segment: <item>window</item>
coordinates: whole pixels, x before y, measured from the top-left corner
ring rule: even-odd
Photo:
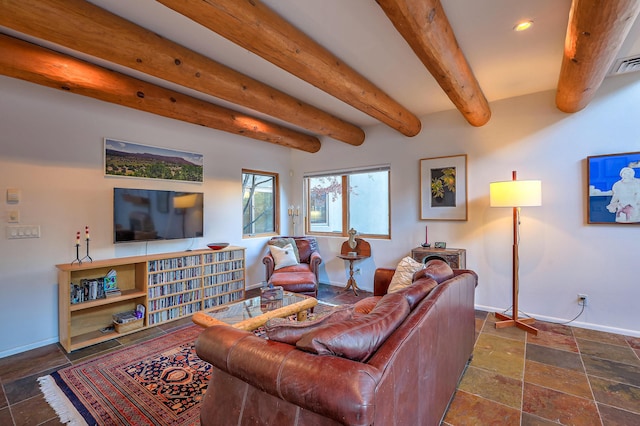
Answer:
[[[306,232],[311,234],[348,236],[348,229],[355,228],[361,236],[390,238],[390,170],[388,166],[366,169],[329,173],[307,174],[305,178],[307,227]]]
[[[242,170],[242,177],[243,203],[243,237],[267,234],[277,234],[279,231],[279,226],[277,221],[278,203],[278,175],[274,173],[246,170]]]

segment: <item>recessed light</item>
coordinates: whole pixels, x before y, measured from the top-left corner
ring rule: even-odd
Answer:
[[[523,21],[516,24],[513,28],[513,30],[517,32],[524,31],[528,29],[533,25],[533,21],[531,20],[526,20],[528,21]]]

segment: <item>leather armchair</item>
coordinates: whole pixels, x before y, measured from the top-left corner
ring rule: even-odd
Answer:
[[[275,270],[275,262],[273,257],[269,251],[263,258],[263,263],[265,266],[265,274],[267,283],[276,286],[282,286],[285,291],[293,292],[315,297],[317,296],[319,267],[322,261],[321,255],[319,254],[317,242],[314,237],[302,236],[296,237],[275,237],[271,240],[286,238],[293,239],[298,250],[300,260],[299,264],[285,267]]]

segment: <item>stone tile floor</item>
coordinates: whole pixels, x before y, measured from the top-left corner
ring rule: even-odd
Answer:
[[[538,336],[534,336],[516,328],[495,329],[495,316],[491,313],[477,311],[476,316],[476,342],[473,358],[462,379],[444,420],[444,425],[520,425],[525,426],[560,425],[640,425],[640,338],[631,337],[538,321],[534,324],[539,330]]]
[[[496,330],[493,325],[495,321],[493,314],[477,311],[476,316],[476,329],[477,339],[473,358],[464,375],[444,421],[444,425],[524,425],[640,425],[640,339],[542,322],[535,323],[541,331],[537,337],[513,328]],[[40,393],[36,379],[64,367],[159,336],[190,322],[190,317],[67,354],[59,345],[54,344],[0,359],[0,425],[55,425],[61,424]],[[352,303],[372,294],[361,290],[358,297],[339,287],[320,285],[319,300],[335,304]],[[249,290],[247,296],[254,296],[260,290]]]

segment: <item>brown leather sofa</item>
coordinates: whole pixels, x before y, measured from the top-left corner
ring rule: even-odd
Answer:
[[[475,338],[474,299],[477,276],[471,271],[457,270],[444,277],[419,271],[412,285],[395,293],[385,294],[394,271],[390,269],[377,269],[374,280],[375,296],[357,303],[352,318],[312,327],[294,345],[257,337],[253,333],[239,330],[224,325],[207,328],[197,339],[196,348],[200,358],[212,364],[212,377],[201,407],[201,425],[229,425],[439,425],[472,352]],[[321,337],[328,332],[333,336],[323,342]]]
[[[297,250],[299,254],[299,264],[284,267],[275,271],[275,262],[273,257],[270,252],[263,258],[267,283],[276,286],[281,286],[286,291],[298,293],[314,297],[317,297],[319,265],[323,262],[318,250],[317,240],[314,237],[301,236],[297,237],[273,237],[272,241],[276,240],[291,239],[295,242]]]

